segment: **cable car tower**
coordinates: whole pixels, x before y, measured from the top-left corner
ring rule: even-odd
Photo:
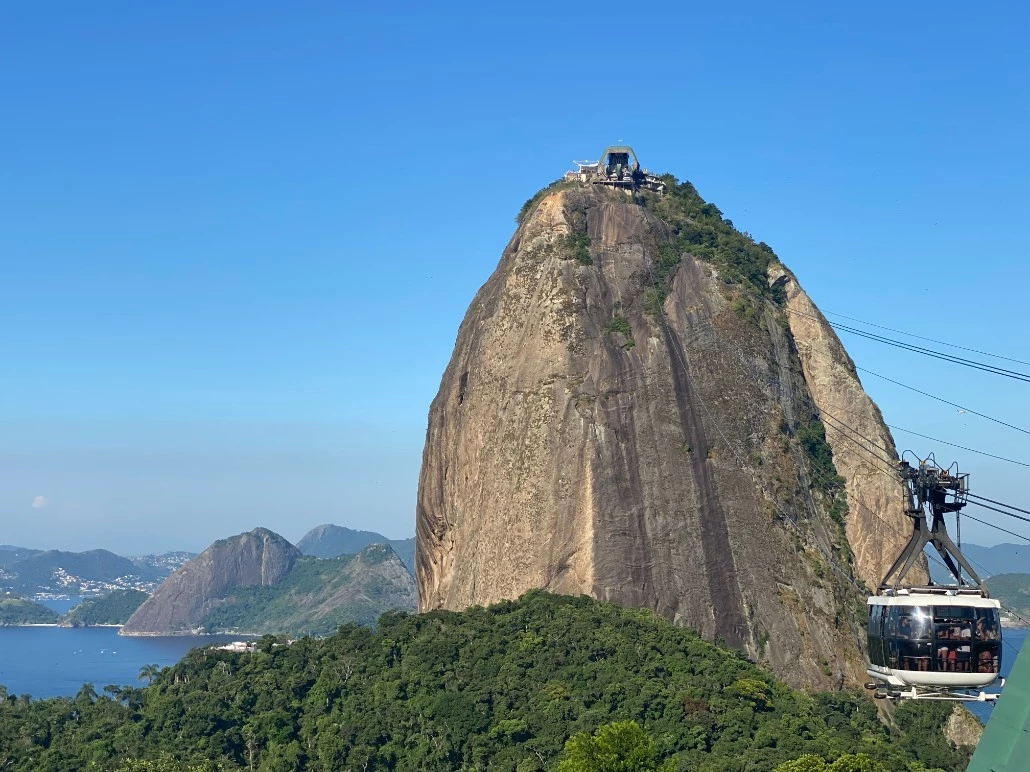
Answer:
[[[948,534],[943,516],[950,512],[958,513],[967,504],[968,474],[957,474],[923,460],[916,469],[903,460],[899,468],[906,490],[906,514],[913,519],[913,535],[882,581],[876,595],[868,598],[869,676],[874,680],[865,687],[876,692],[876,698],[991,701],[999,696],[982,690],[999,680],[1001,661],[1000,601],[990,598],[988,590]],[[928,544],[934,547],[953,576],[956,584],[915,586],[905,584],[905,579]]]

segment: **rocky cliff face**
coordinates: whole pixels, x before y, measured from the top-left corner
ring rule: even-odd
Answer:
[[[120,632],[124,635],[169,635],[189,633],[195,630],[211,609],[236,588],[276,585],[287,575],[301,556],[300,551],[282,537],[264,528],[258,529],[216,542],[200,555],[177,570],[134,612]]]
[[[837,341],[825,323],[796,332],[786,305],[806,301],[794,282],[769,288],[766,271],[778,278],[770,249],[744,239],[688,186],[666,200],[577,187],[556,191],[534,201],[492,275],[471,304],[430,414],[418,496],[416,573],[422,610],[486,604],[537,588],[645,607],[748,652],[794,684],[827,687],[862,678],[858,616],[863,598],[844,574],[880,579],[875,572],[901,548],[908,533],[898,506],[885,510],[887,493],[863,494],[856,465],[839,471],[882,521],[846,504],[836,485],[839,442],[827,446],[817,419],[820,398],[827,404],[843,389],[859,400],[831,404],[888,442],[889,433],[848,367],[827,374],[799,354],[803,341],[813,352],[823,338]],[[829,355],[851,364],[841,348]]]
[[[898,550],[885,550],[885,544],[902,544],[911,532],[911,521],[897,515],[905,507],[903,488],[887,472],[889,462],[897,460],[897,452],[891,435],[878,408],[863,390],[853,363],[825,318],[787,269],[777,263],[770,267],[770,276],[774,281],[786,275],[790,280],[785,284],[787,319],[809,391],[824,422],[827,440],[832,449],[835,468],[845,481],[850,514],[846,525],[848,542],[854,554],[858,576],[871,588],[877,587],[896,557]],[[907,581],[914,584],[924,583],[928,577],[925,562],[910,573]]]
[[[236,628],[257,632],[324,635],[332,634],[343,623],[374,625],[380,615],[389,610],[412,612],[417,608],[417,591],[413,577],[399,557],[388,544],[371,544],[352,556],[317,560],[317,564],[322,570],[317,573],[297,569],[277,587],[277,595],[262,608],[250,609],[250,618],[239,619]]]

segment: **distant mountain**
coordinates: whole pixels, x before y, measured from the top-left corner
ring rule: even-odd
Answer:
[[[236,590],[253,586],[272,586],[278,584],[289,572],[301,556],[300,551],[281,536],[265,528],[257,528],[249,532],[217,541],[197,557],[181,567],[165,580],[128,620],[120,633],[127,635],[189,634],[199,628],[206,616]]]
[[[1000,600],[1003,605],[1021,616],[1030,618],[1030,573],[1007,573],[993,575],[986,583],[992,596]]]
[[[987,547],[971,544],[963,544],[961,548],[963,552],[973,563],[977,570],[986,569],[987,575],[995,575],[1005,573],[1016,573],[1030,571],[1030,544],[1012,544],[1006,543]]]
[[[1021,545],[1005,543],[987,547],[970,543],[962,543],[961,552],[966,556],[983,579],[1000,574],[1016,574],[1030,571],[1030,544]],[[947,570],[937,562],[929,560],[931,577],[938,583],[950,583],[951,577]]]
[[[142,572],[160,579],[164,579],[180,567],[197,556],[197,553],[182,551],[174,551],[158,554],[151,554],[130,557],[130,559]]]
[[[371,544],[388,544],[401,560],[410,573],[414,574],[414,561],[415,541],[414,537],[400,540],[392,540],[376,532],[356,530],[331,524],[325,524],[314,527],[298,541],[297,546],[304,555],[322,558],[331,558],[346,554],[355,554]]]
[[[223,604],[215,607],[202,622],[206,631],[235,630],[250,632],[317,636],[331,634],[343,623],[372,625],[384,611],[395,609],[414,611],[417,605],[417,592],[413,578],[394,551],[387,544],[371,544],[357,554],[328,558],[302,557],[280,583],[272,587],[256,586],[234,591]]]
[[[34,553],[23,559],[4,566],[4,578],[0,583],[16,593],[27,595],[44,592],[63,593],[76,593],[117,589],[114,584],[116,580],[132,577],[143,579],[146,572],[127,559],[106,550],[99,549],[79,553],[52,550]]]
[[[0,627],[33,624],[43,624],[56,623],[59,618],[58,613],[43,605],[21,598],[7,596],[9,597],[0,597]]]
[[[147,593],[131,589],[115,591],[104,597],[86,600],[71,609],[62,619],[62,625],[73,627],[96,625],[123,625],[147,598]]]
[[[132,615],[121,631],[125,635],[162,635],[225,630],[298,635],[332,633],[342,622],[372,623],[387,609],[414,610],[417,602],[414,580],[393,550],[385,544],[367,546],[357,554],[324,559],[306,556],[282,537],[262,527],[231,538],[220,540],[172,574]]]
[[[39,553],[41,551],[12,545],[0,545],[0,567],[8,565],[25,559]]]

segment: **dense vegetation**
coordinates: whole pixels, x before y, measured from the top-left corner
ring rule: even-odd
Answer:
[[[29,624],[44,624],[57,623],[60,614],[47,607],[29,600],[15,597],[0,597],[0,626],[24,625]]]
[[[961,769],[965,758],[948,746],[940,730],[951,706],[908,704],[897,711],[895,728],[880,723],[872,700],[854,693],[806,695],[794,692],[732,651],[719,648],[644,611],[624,609],[590,600],[531,592],[521,600],[459,613],[385,614],[375,631],[349,624],[327,640],[305,638],[286,646],[266,637],[252,655],[197,649],[144,689],[109,687],[101,697],[87,686],[74,698],[32,702],[12,697],[0,703],[0,747],[10,770],[116,769],[127,759],[151,759],[124,769],[176,769],[162,755],[196,766],[209,761],[222,769],[289,770],[531,770],[583,768],[572,765],[582,754],[625,745],[642,763],[593,769],[767,770],[810,753],[831,762],[846,754],[863,753],[888,770]]]
[[[124,624],[131,615],[148,597],[147,593],[136,590],[129,589],[113,591],[105,597],[86,600],[71,609],[64,617],[63,623],[76,627],[92,625],[117,625]]]
[[[620,333],[624,338],[623,347],[628,349],[634,347],[634,341],[632,335],[632,328],[628,319],[620,314],[616,314],[612,318],[604,327],[604,333]]]
[[[689,253],[715,266],[726,285],[737,285],[746,297],[768,298],[780,303],[783,299],[782,286],[769,287],[767,271],[776,256],[771,248],[763,242],[757,243],[747,234],[737,230],[731,220],[725,219],[716,205],[705,201],[689,181],[680,182],[673,175],[663,175],[668,190],[664,195],[644,194],[637,199],[673,229],[671,242],[660,249],[656,267],[660,284],[659,293],[668,290],[665,281],[684,253]],[[659,304],[664,298],[658,297]]]
[[[413,579],[390,547],[383,544],[372,544],[356,555],[345,555],[328,559],[305,557],[300,559],[282,581],[273,586],[253,586],[234,590],[225,603],[217,606],[201,622],[207,631],[234,630],[246,632],[271,632],[294,635],[328,635],[345,623],[372,625],[384,610],[394,608],[414,610],[417,600]]]
[[[811,463],[812,487],[822,494],[828,515],[840,526],[844,525],[848,509],[844,478],[838,473],[834,464],[832,451],[826,439],[825,428],[821,421],[815,419],[799,424],[793,434]]]

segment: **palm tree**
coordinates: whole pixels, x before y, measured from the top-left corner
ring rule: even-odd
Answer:
[[[149,664],[142,667],[138,675],[138,680],[147,679],[148,685],[152,684],[153,679],[160,673],[161,667],[156,664]]]
[[[76,703],[88,705],[96,701],[98,694],[95,689],[94,684],[88,682],[83,684],[73,700]]]

